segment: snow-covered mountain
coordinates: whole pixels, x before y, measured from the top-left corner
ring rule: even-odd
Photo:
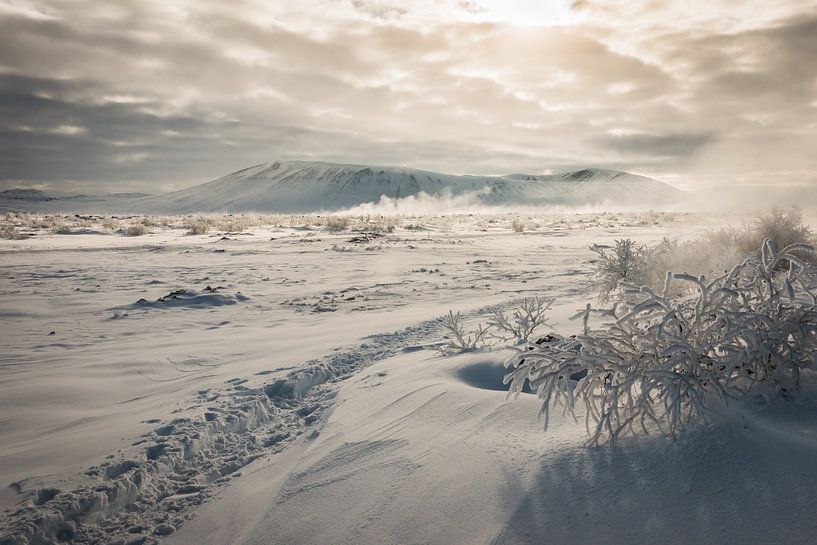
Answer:
[[[443,198],[464,198],[469,203],[488,206],[525,206],[604,207],[608,210],[659,207],[665,207],[681,200],[682,192],[664,183],[645,177],[612,170],[588,169],[552,175],[513,174],[505,176],[452,175],[408,168],[295,161],[261,164],[240,170],[211,182],[174,192],[149,196],[129,195],[49,199],[20,199],[18,195],[0,196],[0,207],[29,209],[143,213],[253,212],[314,212],[343,210],[367,203],[376,203],[384,197],[397,200],[422,194]]]
[[[616,206],[661,206],[677,202],[681,192],[667,184],[645,177],[612,170],[588,169],[554,175],[460,176],[408,168],[337,164],[318,162],[288,161],[261,164],[238,171],[208,183],[172,193],[131,202],[152,209],[178,212],[257,211],[284,212],[309,212],[341,210],[366,203],[378,202],[382,197],[398,199],[421,194],[448,196],[473,195],[475,202],[487,205],[542,205],[581,206],[605,205]]]

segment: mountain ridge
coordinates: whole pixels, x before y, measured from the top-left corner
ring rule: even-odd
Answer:
[[[533,175],[521,174],[500,176],[454,175],[406,167],[334,163],[318,161],[274,161],[245,168],[198,186],[155,197],[155,206],[188,212],[248,211],[297,212],[336,211],[386,199],[398,200],[421,195],[457,197],[472,196],[475,203],[488,206],[519,205],[542,206],[581,206],[607,203],[623,205],[632,204],[634,199],[646,205],[665,205],[680,195],[680,191],[664,183],[645,177],[614,170],[589,168],[550,175]]]
[[[273,161],[246,167],[208,182],[184,189],[163,194],[100,199],[108,210],[156,213],[255,212],[306,213],[339,211],[386,200],[393,201],[430,196],[441,201],[453,198],[479,206],[583,207],[609,205],[611,209],[634,206],[651,207],[672,204],[682,193],[669,185],[647,177],[609,169],[589,168],[554,174],[513,174],[493,176],[447,174],[406,167],[335,163],[320,161]]]

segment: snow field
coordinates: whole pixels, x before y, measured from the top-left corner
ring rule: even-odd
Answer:
[[[413,218],[389,234],[329,231],[322,227],[257,228],[241,236],[218,231],[191,237],[179,229],[160,227],[149,236],[121,237],[93,233],[69,237],[41,232],[31,239],[2,241],[0,330],[5,353],[0,360],[0,406],[3,416],[0,479],[7,484],[2,493],[1,535],[12,543],[54,543],[64,541],[148,543],[164,538],[185,540],[190,518],[210,503],[229,513],[219,499],[252,487],[242,475],[293,460],[287,452],[314,449],[317,464],[331,446],[336,458],[378,462],[399,455],[409,460],[386,465],[385,471],[409,476],[415,465],[434,469],[427,479],[450,472],[460,477],[443,481],[466,496],[477,469],[508,479],[512,467],[499,459],[532,460],[555,438],[541,434],[534,396],[507,404],[497,382],[499,360],[441,360],[434,349],[444,334],[436,318],[455,308],[472,317],[490,307],[538,294],[558,299],[552,313],[556,327],[569,327],[567,317],[592,294],[588,244],[628,234],[651,243],[676,230],[684,216],[664,216],[645,224],[642,216],[622,214],[538,218],[538,227],[515,233],[509,219],[498,217]],[[396,426],[372,415],[371,422],[345,421],[343,407],[373,407],[416,397],[446,419],[425,419],[426,412],[401,402],[380,412],[398,422],[418,422],[416,437],[438,438],[420,451],[401,451],[415,439],[363,433],[371,426]],[[343,466],[338,461],[292,473],[281,504],[293,509]],[[445,394],[438,400],[425,397],[437,387],[423,388],[419,398],[411,381],[394,380],[397,369],[369,367],[395,358],[408,368],[421,361],[412,380],[438,380],[465,397],[452,409]],[[490,503],[492,526],[468,530],[464,519],[443,537],[436,523],[427,524],[427,535],[463,542],[489,531],[503,536],[502,510]],[[492,422],[484,443],[473,443],[456,469],[443,459],[460,454],[449,449],[480,429],[482,419]],[[394,536],[409,537],[397,527],[418,529],[424,508],[415,521],[399,520],[400,508],[391,513]],[[388,381],[389,401],[358,396],[359,390],[374,391]],[[315,542],[316,536],[292,525],[289,542]],[[524,414],[526,419],[516,440],[498,437]],[[365,535],[348,528],[325,534],[344,542]],[[332,426],[360,428],[362,435],[333,435]],[[382,527],[372,521],[367,539],[383,538]],[[392,498],[414,481],[400,476],[401,488],[387,488]],[[482,513],[475,503],[454,503],[464,512]],[[320,501],[310,508],[328,512],[339,507]],[[426,465],[421,457],[435,448],[440,452]],[[573,426],[565,438],[555,443],[573,445]],[[487,444],[494,438],[509,447],[497,449]],[[257,530],[250,524],[241,533],[247,537]],[[464,409],[477,401],[479,410]]]

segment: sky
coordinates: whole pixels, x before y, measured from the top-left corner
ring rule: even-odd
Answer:
[[[406,166],[456,174],[548,173],[588,167],[612,168],[650,176],[687,188],[775,185],[817,186],[817,0],[564,1],[560,0],[221,0],[0,0],[0,188],[33,187],[56,192],[161,192],[192,186],[257,163],[291,159]]]

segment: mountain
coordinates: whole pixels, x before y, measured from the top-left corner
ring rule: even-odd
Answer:
[[[458,198],[459,208],[470,206],[602,208],[610,210],[658,208],[676,204],[682,197],[682,192],[654,179],[613,170],[587,169],[551,175],[514,174],[502,176],[451,175],[409,168],[298,161],[286,161],[260,164],[237,171],[213,181],[175,192],[148,196],[133,194],[51,198],[35,190],[10,190],[15,192],[28,191],[33,195],[29,202],[0,194],[0,207],[51,211],[62,210],[116,213],[277,212],[300,213],[337,211],[368,203],[377,203],[384,197],[397,200],[422,194],[440,198],[443,209],[447,198]],[[35,200],[36,194],[41,194],[44,200]]]
[[[552,175],[531,175],[485,176],[451,175],[409,168],[338,164],[320,162],[288,161],[262,164],[243,169],[208,183],[175,192],[132,201],[133,205],[146,206],[152,210],[181,213],[230,211],[311,212],[342,210],[366,203],[376,203],[383,197],[399,199],[424,193],[433,196],[472,196],[475,203],[490,206],[600,206],[641,208],[673,204],[679,200],[681,192],[673,187],[650,178],[612,170],[588,169]]]
[[[0,191],[0,200],[36,202],[43,202],[53,200],[53,198],[49,196],[43,191],[31,188],[16,188],[7,190]]]

